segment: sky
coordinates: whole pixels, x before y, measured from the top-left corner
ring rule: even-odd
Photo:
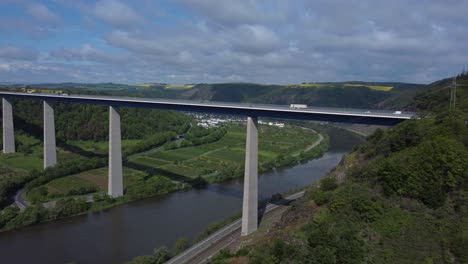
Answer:
[[[0,82],[34,83],[57,82],[81,82],[86,83],[109,82],[130,84],[160,82],[174,84],[232,82],[248,82],[285,84],[289,83],[360,80],[365,81],[393,81],[427,83],[454,75],[468,68],[468,0],[364,0],[360,1],[334,0],[138,0],[131,1],[115,0],[84,1],[78,0],[54,0],[44,1],[22,0],[0,0]]]

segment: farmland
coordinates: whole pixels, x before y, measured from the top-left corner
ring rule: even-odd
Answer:
[[[371,89],[371,90],[387,92],[392,90],[394,88],[393,86],[381,85],[377,85],[361,83],[302,83],[300,84],[289,84],[285,85],[286,87],[291,88],[335,88],[344,87],[342,88],[351,87],[361,87]]]
[[[42,142],[38,139],[19,132],[16,136],[19,143],[17,147],[19,152],[13,154],[5,155],[0,155],[0,167],[7,167],[11,169],[28,171],[33,169],[37,170],[41,170],[43,166],[43,147]],[[57,153],[58,161],[68,160],[75,158],[80,157],[80,155],[63,149],[58,147]]]
[[[233,123],[227,126],[227,133],[218,141],[197,146],[184,147],[173,149],[157,148],[153,151],[128,158],[124,163],[124,188],[129,189],[148,181],[155,182],[166,179],[171,180],[165,184],[172,184],[174,189],[178,183],[189,182],[196,179],[203,179],[209,182],[217,182],[233,178],[240,177],[243,173],[243,165],[245,153],[245,125]],[[268,164],[270,169],[282,157],[296,155],[318,140],[318,136],[314,131],[293,127],[280,128],[271,126],[259,126],[259,169],[261,170]],[[97,168],[53,180],[37,188],[42,194],[39,200],[44,201],[72,195],[97,192],[107,193],[107,167]],[[105,142],[77,141],[73,143],[87,150],[102,154],[108,150]],[[133,145],[135,141],[124,141],[124,145]]]
[[[190,84],[174,85],[167,84],[151,83],[146,83],[142,84],[138,84],[134,86],[145,88],[149,88],[160,87],[166,89],[188,89],[193,88],[194,85]]]
[[[344,87],[366,87],[370,89],[379,91],[383,91],[387,92],[393,89],[393,86],[374,85],[368,85],[358,84],[346,83],[345,82]]]

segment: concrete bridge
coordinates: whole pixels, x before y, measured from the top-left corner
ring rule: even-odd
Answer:
[[[57,164],[55,130],[53,101],[72,103],[96,104],[109,106],[109,155],[108,178],[108,195],[114,197],[123,196],[123,181],[121,143],[121,132],[119,107],[136,107],[195,112],[205,112],[219,114],[239,115],[247,117],[247,128],[243,202],[241,233],[244,237],[257,229],[258,219],[258,117],[264,117],[305,120],[364,124],[387,125],[394,125],[402,121],[416,117],[415,113],[371,110],[328,108],[315,107],[303,109],[292,109],[288,106],[274,105],[215,102],[191,101],[125,97],[86,95],[63,95],[40,93],[0,92],[2,98],[3,114],[3,153],[15,153],[13,114],[11,99],[37,99],[43,101],[44,153],[44,168]]]

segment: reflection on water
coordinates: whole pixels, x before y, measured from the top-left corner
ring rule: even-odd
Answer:
[[[194,238],[211,223],[225,219],[241,209],[243,188],[241,179],[220,184],[210,184],[203,188],[187,190],[143,200],[116,207],[105,211],[37,225],[10,232],[0,233],[0,255],[4,263],[64,263],[74,261],[78,263],[121,263],[138,255],[151,254],[154,248],[165,245],[171,247],[177,239],[184,236]],[[341,160],[343,154],[350,151],[356,144],[363,142],[360,138],[348,132],[336,129],[329,129],[330,147],[323,157],[289,168],[274,171],[261,176],[259,180],[259,199],[269,198],[273,194],[308,185],[323,176]]]

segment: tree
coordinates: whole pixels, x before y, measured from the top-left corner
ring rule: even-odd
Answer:
[[[170,256],[168,248],[163,246],[164,247],[155,248],[153,252],[153,255],[155,259],[155,263],[158,264],[162,264],[169,260],[170,258]]]
[[[336,189],[338,185],[335,177],[325,177],[320,180],[320,189],[324,191],[330,191]]]
[[[143,256],[138,256],[132,259],[131,261],[127,262],[127,264],[155,264],[156,262],[156,260],[154,256],[149,255],[145,255]]]
[[[184,237],[176,241],[175,245],[173,249],[172,255],[175,256],[181,253],[187,249],[188,249],[190,245],[189,242],[188,238]]]
[[[16,207],[10,206],[1,211],[0,212],[0,228],[1,228],[5,225],[11,220],[17,216],[18,214],[19,209]]]

